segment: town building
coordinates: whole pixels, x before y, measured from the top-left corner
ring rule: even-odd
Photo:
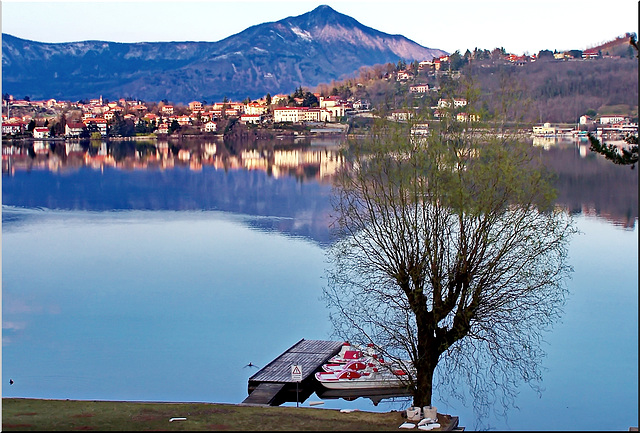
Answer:
[[[593,119],[590,116],[586,115],[582,115],[579,120],[579,124],[582,125],[589,126],[594,124],[595,123]]]
[[[344,101],[338,96],[321,97],[319,99],[319,107],[322,108],[327,108],[339,105],[344,104],[345,101]]]
[[[49,136],[49,128],[45,127],[35,127],[32,132],[34,140],[35,139],[39,139],[48,138]]]
[[[204,131],[209,133],[216,132],[217,130],[217,126],[215,122],[210,121],[204,124]]]
[[[244,114],[240,116],[240,122],[246,124],[260,124],[262,120],[262,114]]]
[[[260,115],[264,114],[268,111],[268,107],[266,105],[258,103],[252,102],[244,105],[244,113],[250,115]]]
[[[2,135],[14,135],[21,134],[24,130],[26,124],[21,121],[12,120],[5,122],[4,120],[2,123]]]
[[[189,108],[192,112],[202,111],[203,107],[201,102],[197,101],[193,101],[188,104]]]
[[[601,117],[600,115],[599,123],[602,124],[611,124],[625,121],[627,117],[620,115],[602,115]]]
[[[547,122],[542,125],[537,125],[533,126],[533,134],[537,136],[548,136],[555,135],[556,133],[556,128],[552,126],[551,125],[551,124]]]
[[[448,99],[444,99],[440,98],[437,104],[438,108],[447,108],[451,107],[452,102],[455,108],[463,107],[467,105],[467,103],[466,99],[460,98]]]
[[[94,125],[103,137],[107,135],[107,121],[103,118],[88,118],[83,120],[83,122],[88,129],[91,125]]]
[[[429,85],[427,84],[418,84],[409,87],[409,91],[412,93],[425,93],[429,92]]]
[[[475,122],[479,121],[479,116],[476,114],[471,114],[469,113],[463,112],[457,114],[456,119],[457,121],[464,122],[468,121]]]
[[[275,108],[273,111],[274,122],[278,123],[281,122],[287,122],[298,123],[304,121],[304,115],[302,107],[281,107],[279,108]]]
[[[80,136],[86,127],[84,123],[80,122],[67,122],[65,126],[65,135],[66,137],[75,138],[80,137]]]

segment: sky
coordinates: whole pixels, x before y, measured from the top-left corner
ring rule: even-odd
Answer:
[[[389,34],[400,34],[426,47],[440,49],[449,52],[501,47],[513,54],[535,54],[544,49],[554,50],[587,49],[629,32],[638,33],[639,3],[635,0],[541,0],[531,1],[509,0],[476,1],[460,0],[353,0],[343,1],[321,0],[282,0],[278,1],[222,0],[176,1],[165,0],[133,1],[40,1],[2,0],[2,32],[25,39],[42,42],[70,42],[88,40],[123,42],[188,41],[219,41],[254,25],[303,14],[325,4],[365,25]]]

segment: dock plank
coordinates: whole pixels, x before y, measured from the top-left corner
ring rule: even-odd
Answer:
[[[248,380],[252,382],[272,382],[295,383],[291,378],[291,365],[302,365],[303,380],[315,372],[324,363],[332,356],[337,353],[342,345],[342,342],[317,340],[305,340],[303,339],[290,348],[260,370]]]
[[[312,340],[302,339],[288,349],[249,378],[248,385],[249,396],[245,399],[246,403],[270,405],[278,405],[282,400],[287,401],[293,391],[298,395],[298,388],[303,396],[313,392],[315,381],[313,374],[334,355],[338,353],[343,343],[338,341]],[[291,365],[300,365],[302,369],[302,380],[298,383],[291,378]]]
[[[283,388],[287,384],[281,383],[262,383],[241,403],[246,404],[269,405],[275,400],[277,395]]]

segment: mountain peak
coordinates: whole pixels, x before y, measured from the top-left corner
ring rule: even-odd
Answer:
[[[320,5],[311,11],[301,15],[292,18],[299,23],[303,23],[310,27],[317,26],[335,25],[350,26],[361,26],[361,24],[354,19],[346,15],[340,13],[327,5]]]
[[[309,12],[312,13],[328,13],[335,12],[333,13],[337,12],[329,6],[327,5],[321,5],[316,8],[313,10]]]
[[[2,55],[2,91],[29,95],[34,99],[55,98],[65,100],[87,99],[101,93],[110,99],[134,95],[145,100],[169,99],[175,103],[187,102],[195,99],[218,100],[226,96],[233,99],[258,98],[268,93],[288,93],[301,86],[314,86],[353,73],[361,67],[407,60],[427,60],[446,53],[440,50],[424,47],[400,35],[390,35],[366,26],[326,5],[322,5],[304,14],[257,25],[217,42],[188,42],[124,43],[96,42],[46,44],[4,37]]]

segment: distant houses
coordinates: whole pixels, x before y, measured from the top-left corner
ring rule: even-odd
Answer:
[[[554,126],[548,122],[541,125],[534,125],[532,128],[532,135],[536,137],[544,137],[573,136],[585,134],[590,130],[597,135],[608,134],[619,136],[629,134],[638,134],[638,123],[632,123],[630,118],[626,116],[616,115],[601,115],[597,121],[586,115],[580,116],[579,124],[586,129],[580,130],[573,128]]]

